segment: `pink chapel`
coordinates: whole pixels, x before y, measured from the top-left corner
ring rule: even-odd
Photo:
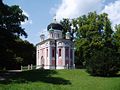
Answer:
[[[41,68],[48,69],[71,69],[75,67],[74,60],[74,45],[73,41],[69,40],[71,39],[71,36],[69,32],[66,33],[66,35],[65,39],[63,39],[62,32],[63,28],[62,25],[55,20],[55,21],[51,23],[47,26],[48,37],[49,38],[45,39],[45,35],[43,34],[40,35],[40,41],[36,46],[36,63],[37,69]]]

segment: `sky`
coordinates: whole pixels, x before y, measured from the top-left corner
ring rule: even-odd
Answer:
[[[22,27],[24,28],[28,35],[28,38],[22,38],[26,40],[27,40],[35,45],[40,42],[40,34],[45,33],[47,37],[47,31],[46,29],[49,24],[53,21],[54,16],[56,17],[57,21],[59,21],[63,18],[68,18],[70,19],[75,18],[88,13],[88,12],[92,12],[95,11],[99,14],[103,13],[104,12],[108,13],[110,19],[112,23],[112,27],[113,26],[117,24],[120,24],[120,0],[3,0],[5,4],[12,5],[19,5],[25,15],[28,16],[29,20],[25,22],[22,23]]]

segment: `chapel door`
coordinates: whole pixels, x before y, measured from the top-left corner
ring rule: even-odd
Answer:
[[[43,69],[44,67],[44,57],[42,55],[41,60],[41,65]]]

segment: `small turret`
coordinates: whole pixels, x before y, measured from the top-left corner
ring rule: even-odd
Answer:
[[[66,32],[66,39],[71,39],[71,37],[70,32]]]
[[[45,36],[46,35],[42,34],[40,36],[40,41],[44,41],[45,40]]]

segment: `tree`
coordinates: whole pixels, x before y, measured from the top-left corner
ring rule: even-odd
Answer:
[[[77,51],[78,52],[80,53],[79,58],[80,56],[80,61],[82,61],[86,66],[88,72],[93,75],[108,76],[116,74],[119,70],[118,71],[119,66],[118,63],[120,62],[119,57],[119,53],[116,51],[118,50],[116,44],[116,43],[113,37],[113,31],[111,27],[111,23],[109,19],[108,20],[108,15],[105,13],[99,15],[95,12],[91,12],[87,14],[89,15],[84,15],[77,18],[78,31],[77,29],[76,34],[75,44]]]
[[[22,58],[24,60],[21,61],[21,65],[26,66],[29,64],[30,65],[31,64],[35,64],[33,65],[37,64],[35,62],[36,58],[35,60],[36,55],[35,51],[36,53],[36,49],[33,44],[32,44],[25,40],[24,41],[21,39],[17,39],[15,44],[17,45],[14,45],[14,50],[13,50],[16,54],[17,56]]]
[[[18,7],[20,6],[15,5],[11,6],[6,5],[1,1],[3,0],[0,0],[0,43],[1,41],[0,46],[0,67],[3,68],[9,67],[10,65],[13,66],[15,66],[13,65],[19,62],[20,63],[22,59],[22,58],[20,59],[14,51],[14,47],[16,47],[13,45],[16,45],[16,39],[20,38],[20,36],[24,36],[27,37],[27,33],[23,30],[25,29],[21,27],[21,22],[23,22],[28,19],[28,17],[24,15],[22,10]]]
[[[114,51],[112,48],[104,47],[102,49],[98,50],[93,50],[91,54],[92,55],[86,62],[87,66],[86,64],[87,71],[92,75],[93,75],[97,76],[95,75],[100,76],[113,76],[117,74],[119,70],[118,65],[120,57],[119,59],[119,57],[120,53],[119,55],[114,48]]]
[[[119,56],[117,57],[120,58],[120,24],[115,26],[115,31],[113,36],[114,38],[114,43],[116,44],[117,48],[117,52]],[[119,69],[120,71],[120,62],[118,62]]]
[[[118,47],[120,46],[120,24],[118,25],[116,25],[115,28],[116,32],[114,34],[115,41]]]

